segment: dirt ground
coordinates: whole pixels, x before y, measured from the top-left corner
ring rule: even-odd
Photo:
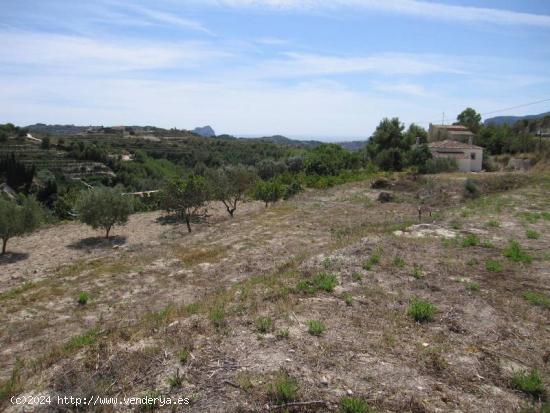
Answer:
[[[361,399],[377,412],[515,412],[524,409],[541,409],[544,393],[533,396],[520,389],[513,379],[519,372],[537,370],[548,393],[550,380],[550,180],[546,177],[521,177],[521,184],[503,185],[500,175],[476,176],[481,192],[489,192],[474,199],[464,198],[462,174],[417,179],[397,178],[390,189],[370,189],[370,181],[348,184],[326,190],[311,190],[268,208],[256,203],[243,204],[232,220],[218,205],[211,206],[209,222],[195,224],[190,235],[183,226],[167,222],[159,212],[134,215],[126,226],[114,229],[112,241],[98,239],[99,233],[75,223],[52,226],[25,238],[11,240],[8,246],[15,253],[0,263],[0,380],[0,409],[11,411],[74,411],[76,406],[15,406],[9,402],[10,395],[77,395],[81,397],[189,397],[190,405],[156,408],[161,411],[226,412],[285,411],[339,411],[343,396]],[[417,323],[407,312],[414,298],[427,300],[438,308],[431,322]],[[532,261],[518,263],[504,256],[511,240],[516,240]],[[81,411],[140,411],[138,406],[80,406]],[[276,382],[289,376],[297,388],[284,398]],[[384,204],[376,201],[381,190],[393,193],[396,201]],[[318,335],[309,333],[310,320],[322,322],[325,330]],[[317,284],[320,275],[335,281],[328,289]],[[86,305],[76,302],[81,291],[90,294]],[[418,206],[423,208],[423,225],[418,227]]]

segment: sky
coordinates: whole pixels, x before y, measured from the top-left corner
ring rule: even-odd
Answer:
[[[0,0],[0,123],[10,122],[20,125],[43,123],[94,125],[148,125],[189,129],[210,124],[218,134],[226,133],[238,136],[263,136],[280,134],[291,137],[329,140],[366,139],[383,117],[398,117],[406,124],[414,122],[428,128],[429,123],[452,122],[463,108],[472,107],[485,116],[528,114],[550,111],[550,101],[506,111],[499,110],[550,98],[550,0],[169,0],[141,1],[119,0]]]

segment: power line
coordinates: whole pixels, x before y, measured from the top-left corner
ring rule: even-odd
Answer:
[[[483,113],[481,115],[483,116],[500,112],[516,109],[540,103],[542,103],[550,101],[550,98],[546,99],[523,104],[515,106],[497,110],[492,111]]]

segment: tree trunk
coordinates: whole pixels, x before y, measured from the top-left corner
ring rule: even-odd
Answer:
[[[265,205],[266,209],[268,207],[268,203],[266,200]]]
[[[112,226],[108,226],[106,229],[106,237],[104,238],[109,239],[109,234]]]
[[[8,238],[2,238],[2,250],[1,255],[4,255],[6,253],[6,249]]]
[[[190,218],[187,214],[185,218],[188,231],[190,233],[192,232],[190,224]]]
[[[228,209],[228,211],[232,219],[234,216],[235,208],[231,209]]]

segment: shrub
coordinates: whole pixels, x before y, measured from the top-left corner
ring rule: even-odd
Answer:
[[[474,234],[469,234],[463,239],[462,244],[463,247],[468,247],[477,246],[480,244],[480,240],[478,236]]]
[[[351,397],[343,397],[340,402],[340,413],[374,413],[373,410],[369,406],[367,402],[362,399]]]
[[[230,216],[233,217],[236,209],[239,202],[243,201],[245,193],[252,188],[257,180],[257,176],[254,171],[238,164],[237,166],[228,167],[215,171],[211,171],[207,174],[209,183],[214,199],[222,202]]]
[[[332,292],[337,284],[338,284],[336,275],[327,273],[319,273],[314,279],[314,285],[319,289],[328,292]]]
[[[458,170],[458,165],[456,160],[448,158],[434,158],[426,160],[425,167],[421,170],[422,173],[433,174],[441,173],[446,172],[454,172]]]
[[[527,238],[532,239],[538,239],[540,238],[540,234],[537,231],[530,229],[529,228],[526,232],[526,234]]]
[[[309,335],[310,334],[315,336],[319,336],[326,330],[326,326],[321,322],[316,320],[311,320],[307,322]]]
[[[486,223],[487,228],[488,227],[493,228],[498,228],[500,227],[500,223],[498,221],[494,220],[491,220]]]
[[[523,250],[520,245],[517,241],[511,240],[506,248],[502,254],[509,259],[515,262],[520,262],[528,264],[532,262],[532,257]]]
[[[190,224],[192,218],[196,216],[201,208],[203,208],[210,196],[206,180],[201,176],[190,175],[187,179],[182,179],[177,177],[172,179],[165,184],[161,192],[161,205],[166,211],[175,213],[177,218],[185,221],[187,226],[188,232],[192,232]]]
[[[256,321],[257,330],[261,333],[264,334],[269,332],[272,331],[273,327],[273,320],[269,317],[259,317]]]
[[[297,380],[293,377],[288,374],[288,372],[282,370],[277,373],[273,383],[272,382],[269,386],[268,392],[270,397],[274,402],[282,404],[292,402],[296,400],[299,387]]]
[[[425,300],[414,298],[409,306],[408,313],[415,321],[420,322],[427,322],[432,321],[435,314],[436,314],[437,310],[436,306]]]
[[[190,352],[187,348],[182,348],[178,353],[178,358],[180,362],[180,363],[184,364],[187,362]]]
[[[541,293],[539,293],[531,291],[528,291],[523,294],[523,298],[528,301],[535,305],[543,307],[550,309],[550,297],[547,296]]]
[[[256,200],[263,201],[267,207],[269,203],[275,203],[283,197],[284,193],[284,189],[282,185],[276,182],[268,181],[261,181],[261,180],[257,182],[254,193],[254,197]]]
[[[424,274],[421,266],[415,265],[414,264],[413,270],[412,268],[411,275],[416,279],[420,279],[424,277]]]
[[[538,370],[534,369],[529,372],[524,371],[520,371],[515,373],[512,380],[514,385],[517,389],[534,397],[537,398],[544,394],[544,385],[540,374]]]
[[[211,321],[216,328],[218,328],[222,327],[225,323],[225,309],[221,306],[216,306],[210,310],[209,316]]]
[[[362,266],[364,270],[369,270],[375,265],[379,263],[381,258],[381,255],[379,251],[376,251],[364,262]]]
[[[395,257],[393,261],[393,265],[399,268],[403,268],[405,265],[406,264],[404,260],[400,257]]]
[[[476,282],[470,282],[466,284],[466,288],[472,291],[479,291],[480,289],[480,284]]]
[[[77,300],[78,304],[82,305],[86,305],[89,299],[89,294],[86,292],[80,292]]]
[[[169,377],[168,380],[168,384],[173,388],[177,388],[181,387],[183,383],[183,379],[181,375],[180,377],[179,370],[180,369],[177,369],[175,374]]]
[[[486,270],[493,272],[502,272],[503,268],[502,264],[499,261],[495,260],[487,260],[485,264]]]
[[[290,329],[286,328],[278,331],[276,335],[276,338],[280,340],[285,339],[287,339],[289,336],[289,330]]]
[[[352,306],[353,304],[353,296],[349,293],[345,293],[344,296],[344,300],[347,306]]]
[[[478,196],[479,194],[479,190],[476,184],[472,179],[468,178],[467,178],[464,184],[464,188],[466,196],[469,197],[474,198]]]

